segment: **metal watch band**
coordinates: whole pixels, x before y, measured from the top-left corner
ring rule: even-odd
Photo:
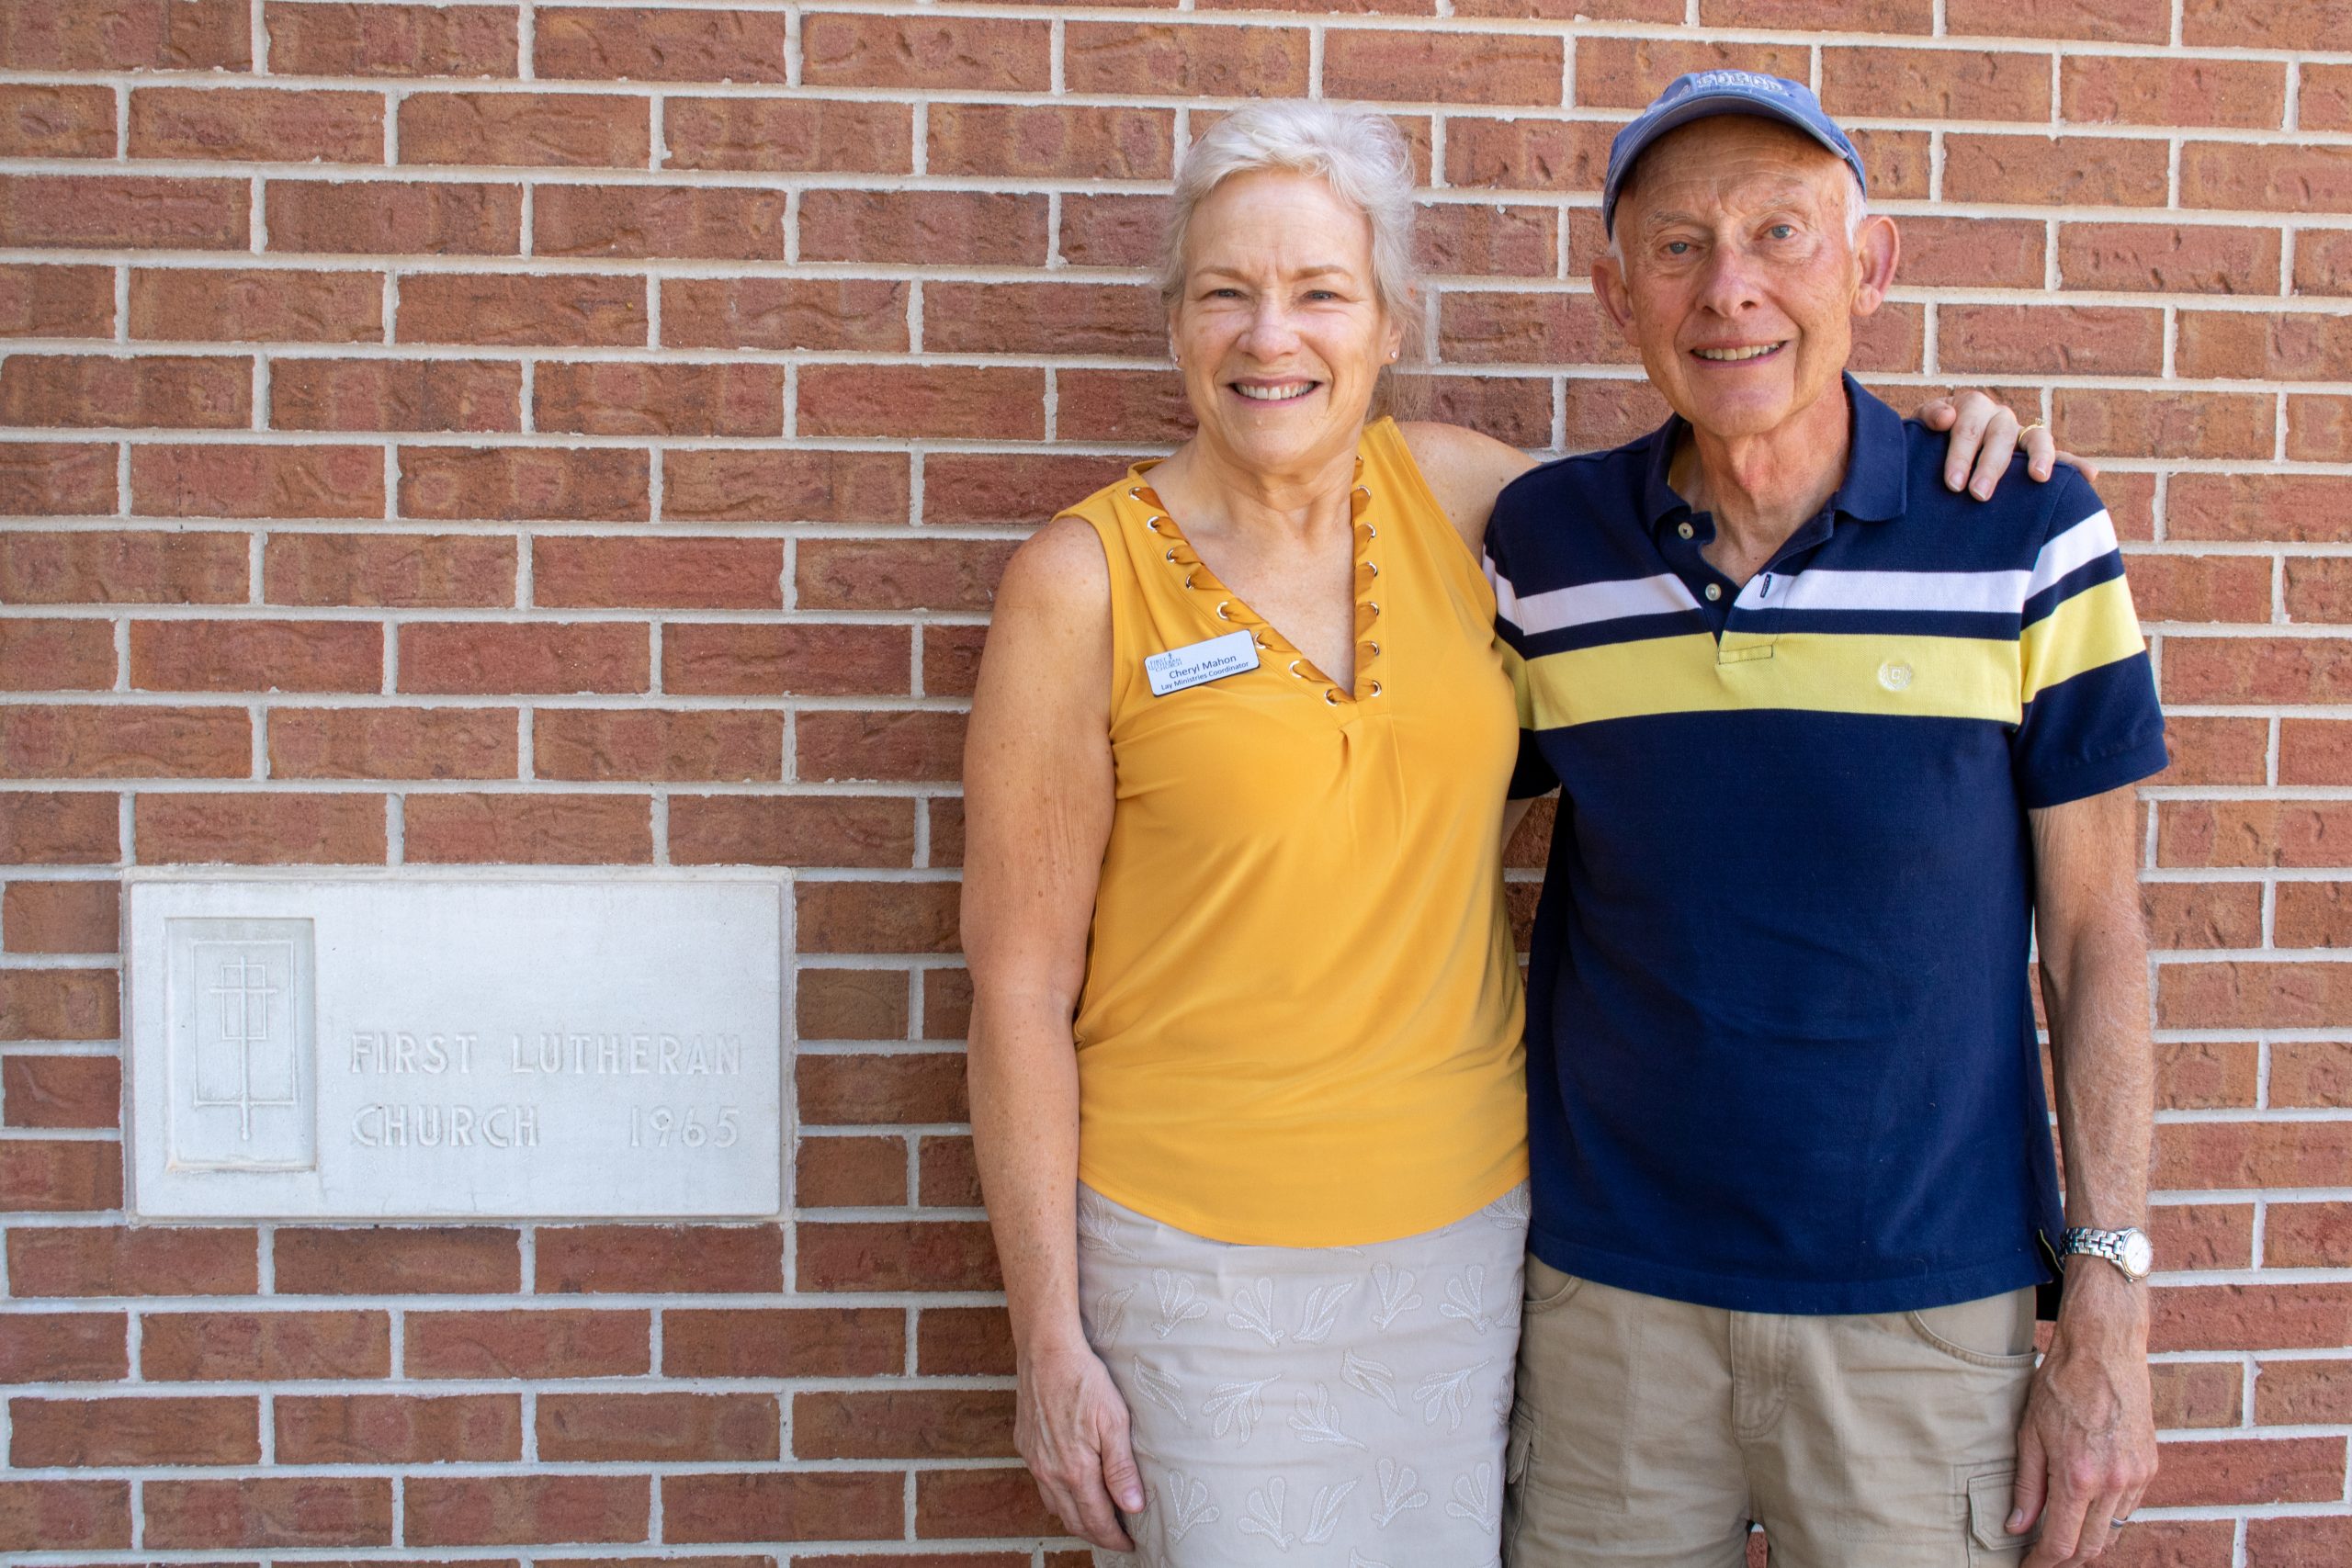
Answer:
[[[2106,1260],[2132,1280],[2144,1279],[2151,1252],[2144,1234],[2136,1229],[2105,1230],[2071,1226],[2063,1233],[2060,1249],[2061,1259],[2076,1255],[2090,1255]]]

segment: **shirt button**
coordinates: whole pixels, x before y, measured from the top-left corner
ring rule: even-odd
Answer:
[[[1695,532],[1694,526],[1687,521],[1678,525],[1677,531],[1678,535],[1681,539],[1689,540],[1694,537]]]
[[[1710,583],[1705,586],[1704,592],[1706,598],[1711,602],[1720,601],[1722,591],[1719,584]]]

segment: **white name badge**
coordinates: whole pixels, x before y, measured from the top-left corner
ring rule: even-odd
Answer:
[[[1260,662],[1253,634],[1246,629],[1147,657],[1145,666],[1153,694],[1159,696],[1258,668]]]

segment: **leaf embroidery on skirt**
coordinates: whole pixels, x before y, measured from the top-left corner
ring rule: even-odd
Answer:
[[[1270,1378],[1254,1381],[1219,1384],[1202,1406],[1202,1414],[1213,1417],[1213,1435],[1220,1439],[1232,1431],[1240,1444],[1250,1441],[1262,1415],[1262,1391],[1278,1379]]]
[[[1382,1496],[1381,1506],[1373,1517],[1375,1525],[1385,1529],[1402,1512],[1425,1506],[1430,1501],[1429,1493],[1418,1488],[1418,1474],[1411,1467],[1399,1465],[1394,1459],[1384,1457],[1377,1461],[1376,1472]]]
[[[1164,1269],[1155,1269],[1152,1279],[1159,1303],[1159,1316],[1153,1328],[1163,1341],[1182,1324],[1204,1316],[1209,1309],[1207,1303],[1199,1300],[1193,1280],[1188,1277],[1174,1274]]]
[[[1272,1314],[1273,1285],[1271,1279],[1261,1278],[1252,1284],[1244,1284],[1234,1295],[1227,1322],[1234,1329],[1260,1335],[1270,1348],[1278,1346],[1287,1336],[1286,1331],[1274,1325]]]
[[[1399,1408],[1394,1390],[1395,1373],[1393,1369],[1385,1363],[1363,1357],[1350,1348],[1343,1355],[1342,1378],[1347,1384],[1380,1399],[1392,1413],[1398,1412]]]
[[[1312,1391],[1301,1390],[1295,1397],[1296,1411],[1287,1424],[1303,1442],[1361,1449],[1365,1445],[1342,1431],[1337,1424],[1337,1415],[1328,1384],[1317,1382]]]

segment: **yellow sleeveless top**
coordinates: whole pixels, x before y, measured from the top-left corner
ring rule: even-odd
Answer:
[[[1296,1247],[1358,1245],[1419,1234],[1462,1218],[1509,1191],[1527,1174],[1520,975],[1502,898],[1499,826],[1518,740],[1515,699],[1492,628],[1496,603],[1482,570],[1430,492],[1393,421],[1380,420],[1362,438],[1355,493],[1357,671],[1352,693],[1337,687],[1204,568],[1148,484],[1148,462],[1070,511],[1098,533],[1110,567],[1113,659],[1110,728],[1116,790],[1075,1032],[1081,1089],[1080,1179],[1107,1197],[1177,1228],[1226,1242]],[[1246,628],[1255,636],[1257,668],[1155,697],[1145,659]]]

